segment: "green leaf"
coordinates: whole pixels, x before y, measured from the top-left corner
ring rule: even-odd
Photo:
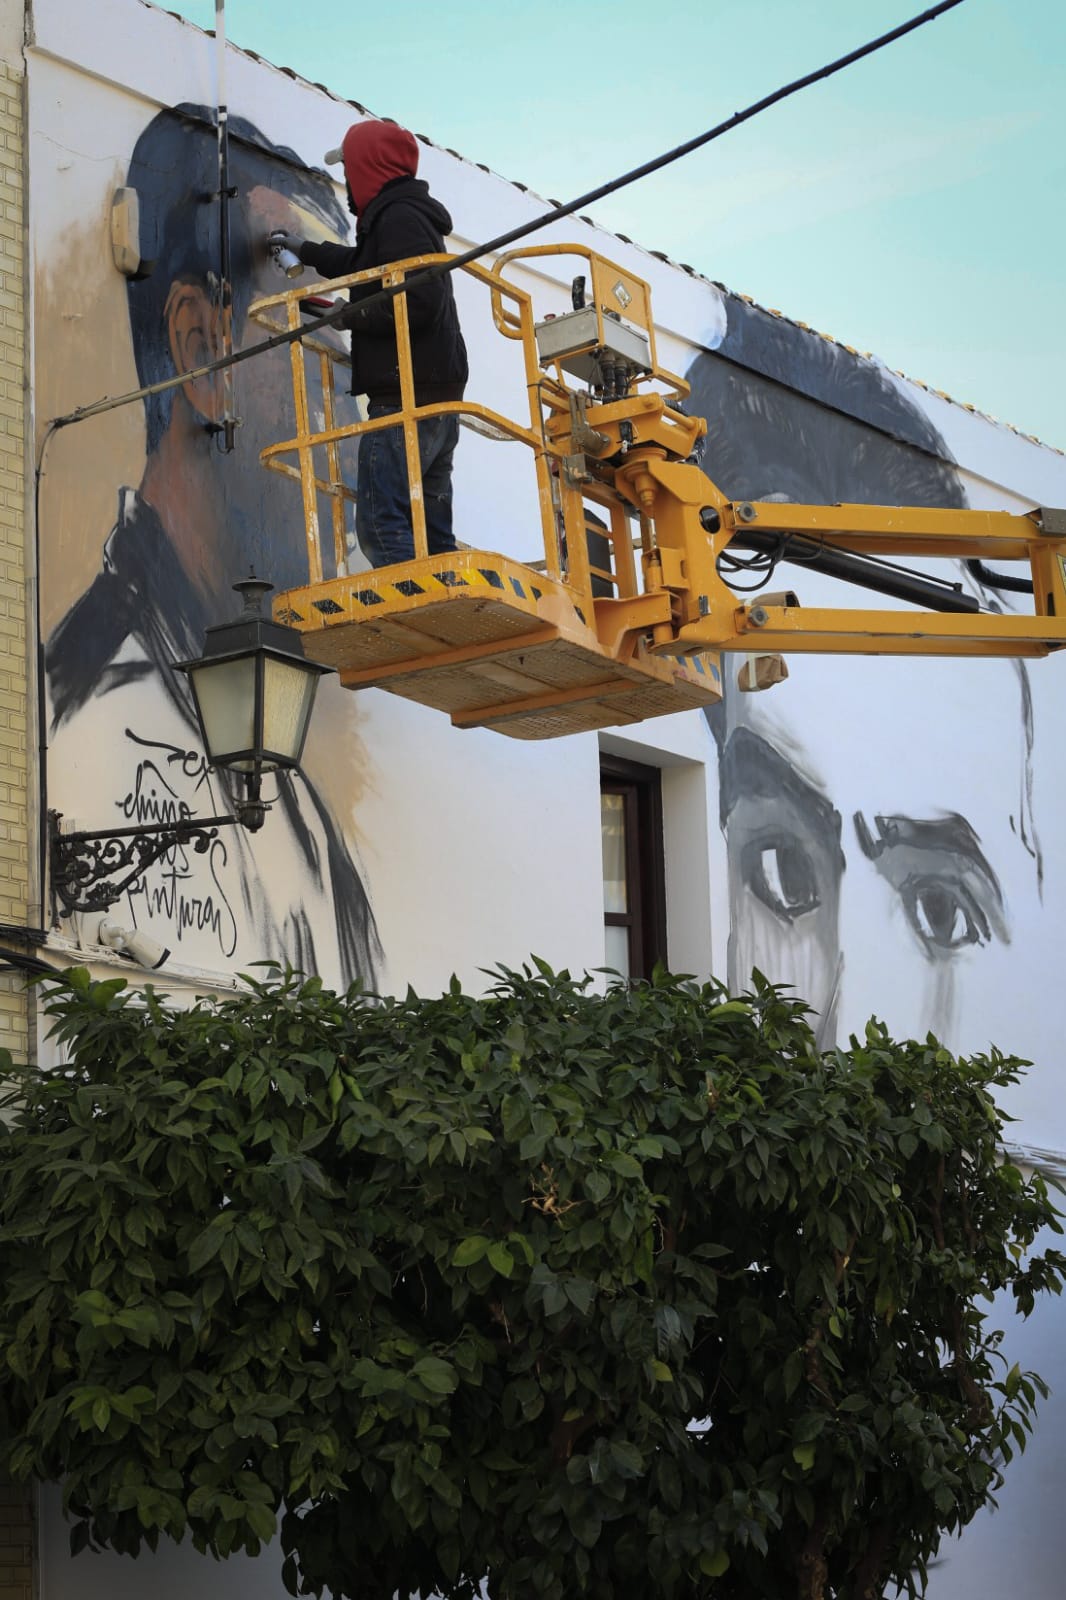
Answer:
[[[553,1316],[565,1309],[568,1304],[568,1298],[564,1287],[561,1283],[553,1281],[545,1287],[543,1295],[543,1307],[546,1315]]]
[[[189,1267],[195,1273],[199,1273],[215,1256],[220,1250],[225,1237],[217,1226],[208,1226],[193,1242],[189,1250]]]
[[[632,1155],[624,1151],[615,1149],[607,1151],[603,1159],[605,1164],[617,1175],[626,1178],[641,1178],[643,1174],[643,1168],[641,1162]]]
[[[570,1303],[583,1315],[588,1315],[592,1308],[595,1297],[594,1286],[586,1280],[574,1278],[564,1280],[563,1287],[566,1296]]]
[[[606,1173],[598,1168],[593,1168],[586,1173],[584,1180],[584,1190],[590,1201],[597,1205],[606,1199],[611,1189],[610,1180]]]
[[[513,1274],[514,1260],[510,1250],[505,1243],[499,1242],[490,1245],[487,1252],[489,1262],[495,1270],[503,1276],[508,1278]]]
[[[261,1503],[247,1503],[245,1509],[245,1515],[249,1525],[256,1536],[265,1543],[272,1540],[276,1532],[276,1521],[274,1513],[270,1507]]]
[[[629,1441],[611,1441],[609,1452],[612,1465],[620,1477],[629,1479],[643,1477],[645,1468],[643,1456],[638,1448]]]
[[[412,1369],[412,1374],[429,1392],[439,1395],[447,1395],[455,1392],[458,1386],[458,1378],[454,1368],[439,1358],[433,1357],[424,1357],[415,1363]]]
[[[466,1267],[474,1264],[482,1259],[490,1249],[490,1242],[484,1235],[472,1235],[462,1241],[456,1248],[452,1257],[452,1265],[458,1267]]]

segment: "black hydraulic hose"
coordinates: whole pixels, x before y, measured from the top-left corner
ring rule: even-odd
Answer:
[[[773,556],[784,562],[793,562],[844,582],[943,613],[978,613],[981,609],[978,600],[953,585],[946,586],[865,558],[861,555],[840,550],[796,536],[745,528],[734,533],[728,549],[746,549]]]
[[[1031,578],[1023,578],[997,571],[986,566],[976,558],[965,561],[966,570],[984,587],[998,591],[1034,595],[1034,586]]]

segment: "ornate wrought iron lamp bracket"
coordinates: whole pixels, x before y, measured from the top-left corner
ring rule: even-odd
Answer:
[[[49,812],[53,923],[58,923],[57,907],[65,918],[75,913],[106,912],[151,865],[176,848],[191,846],[196,853],[204,855],[217,837],[219,829],[242,822],[241,815],[225,815],[163,824],[95,831],[61,832],[61,814]]]
[[[273,585],[252,575],[233,586],[243,597],[243,611],[237,619],[208,627],[204,656],[175,665],[187,676],[209,766],[230,771],[244,792],[233,800],[235,814],[93,831],[62,831],[60,813],[49,812],[49,853],[53,923],[58,925],[60,914],[106,912],[148,867],[176,849],[190,847],[197,854],[206,854],[221,828],[238,824],[250,833],[262,829],[269,804],[260,797],[263,773],[298,770],[319,676],[331,669],[305,658],[299,634],[262,614],[263,602]]]

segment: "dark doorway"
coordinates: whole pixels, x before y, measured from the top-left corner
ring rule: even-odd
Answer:
[[[633,981],[649,977],[657,962],[667,965],[666,916],[661,784],[660,769],[602,754],[601,759],[601,838],[602,842],[606,963]]]

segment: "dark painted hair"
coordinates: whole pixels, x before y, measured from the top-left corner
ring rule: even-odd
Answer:
[[[699,356],[686,376],[693,387],[689,409],[708,418],[708,435],[701,460],[705,471],[730,498],[756,498],[779,494],[797,502],[830,504],[841,501],[875,504],[962,507],[967,503],[955,464],[940,434],[877,363],[732,296],[726,296],[727,334],[716,352]]]
[[[219,294],[218,135],[214,109],[183,103],[158,113],[139,136],[129,163],[127,183],[138,192],[140,207],[140,250],[143,259],[154,263],[147,277],[128,281],[128,300],[134,353],[141,386],[175,376],[166,329],[166,305],[172,283],[179,280],[197,284],[213,295]],[[230,116],[229,180],[238,190],[230,208],[232,302],[234,333],[241,330],[251,297],[256,240],[251,236],[247,197],[250,187],[272,187],[324,216],[343,236],[348,224],[328,173],[306,168],[292,149],[272,144],[251,121]],[[155,450],[170,421],[173,390],[145,401],[148,452]]]
[[[730,499],[756,499],[781,496],[798,503],[827,504],[842,502],[963,508],[967,503],[959,475],[940,434],[876,362],[726,294],[727,333],[717,351],[699,355],[686,375],[693,389],[687,410],[708,420],[708,435],[703,444],[701,466]],[[708,723],[721,750],[727,727],[724,701],[706,711]]]

